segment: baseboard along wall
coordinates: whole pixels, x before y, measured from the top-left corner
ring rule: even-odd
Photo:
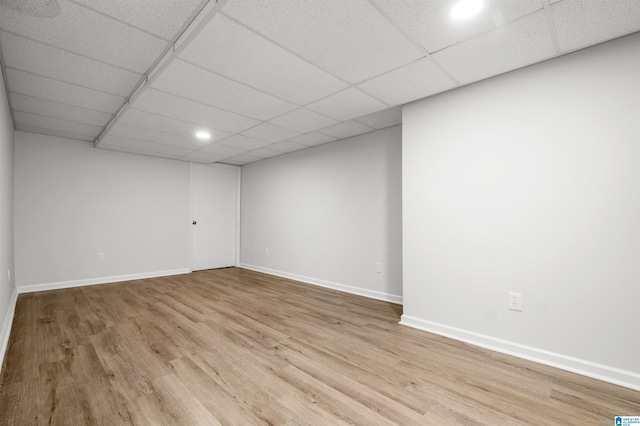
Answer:
[[[133,274],[94,278],[78,280],[39,284],[23,286],[18,285],[18,293],[28,293],[69,288],[86,286],[143,279],[191,273],[191,270],[186,268],[172,270]]]
[[[439,335],[505,354],[568,371],[628,388],[640,391],[640,374],[592,362],[513,342],[437,323],[406,315],[402,315],[400,324]]]
[[[9,339],[13,322],[17,300],[18,294],[18,290],[14,287],[7,311],[3,323],[2,328],[0,332],[0,378],[2,373],[2,369],[4,362],[5,355],[8,347]]]
[[[402,304],[403,302],[402,296],[366,289],[315,278],[285,272],[262,267],[243,263],[241,263],[239,267],[267,274],[290,279],[318,286],[358,295],[370,298],[398,304]]]
[[[400,324],[460,341],[491,350],[575,373],[632,389],[640,391],[640,374],[552,352],[441,324],[402,314]],[[4,360],[9,340],[18,294],[134,280],[191,273],[189,269],[172,270],[89,279],[50,283],[16,287],[13,292],[0,335],[0,360]],[[402,296],[384,293],[328,281],[241,263],[239,267],[263,273],[362,296],[393,303],[402,304]]]

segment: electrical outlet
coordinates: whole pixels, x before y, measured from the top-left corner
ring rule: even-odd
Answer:
[[[376,273],[381,273],[381,264],[380,262],[376,262]]]
[[[513,292],[509,292],[509,310],[518,311],[522,311],[522,294],[520,293]]]
[[[104,259],[104,253],[102,252],[98,252],[97,257],[97,261],[103,261]]]

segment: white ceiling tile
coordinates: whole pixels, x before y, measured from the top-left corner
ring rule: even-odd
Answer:
[[[0,8],[5,8],[30,15],[45,18],[49,18],[57,16],[60,12],[61,8],[57,0],[51,1],[8,0],[3,0],[0,3]]]
[[[241,135],[235,135],[228,138],[218,142],[219,144],[233,147],[240,148],[247,150],[260,148],[270,144],[267,142],[260,140]]]
[[[8,86],[11,92],[52,101],[109,113],[114,113],[124,101],[123,97],[108,94],[90,89],[16,70],[8,68],[7,73]]]
[[[400,124],[402,123],[402,107],[395,107],[387,110],[382,111],[367,115],[367,116],[360,117],[356,120],[366,125],[375,129],[380,129]]]
[[[451,7],[456,3],[449,0],[408,1],[388,0],[374,0],[389,17],[428,51],[432,53],[475,36],[493,29],[508,22],[543,8],[542,0],[498,0],[486,1],[479,15],[464,21],[454,21],[449,15]]]
[[[191,138],[186,138],[181,136],[143,128],[122,124],[118,122],[108,130],[108,135],[118,136],[124,138],[133,139],[161,144],[174,146],[193,150],[201,148],[207,145],[210,142],[204,142],[196,139],[195,137]]]
[[[337,121],[333,119],[304,108],[299,108],[281,116],[271,120],[270,122],[283,127],[295,130],[299,132],[310,132],[336,123]]]
[[[89,142],[93,142],[95,138],[90,136],[82,135],[61,131],[30,126],[18,123],[16,126],[16,130],[21,131],[40,134],[60,137],[62,138],[79,140]]]
[[[138,0],[134,1],[128,0],[73,0],[79,3],[149,32],[165,39],[172,39],[187,21],[197,10],[203,0]]]
[[[173,159],[177,159],[177,155],[158,152],[153,152],[132,148],[123,146],[107,145],[100,145],[99,149],[103,149],[107,151],[114,151],[148,156],[155,157]]]
[[[311,104],[306,107],[309,109],[328,116],[340,121],[347,120],[374,112],[387,108],[387,105],[379,101],[357,89],[352,87],[346,90]]]
[[[425,58],[363,83],[357,87],[363,91],[391,105],[400,105],[438,93],[448,90],[456,86],[456,83],[449,77],[430,59]]]
[[[305,134],[289,139],[293,142],[301,144],[308,146],[313,146],[333,141],[338,140],[334,137],[323,133],[315,132],[312,132]]]
[[[227,156],[232,156],[237,155],[243,153],[247,151],[247,149],[218,144],[219,143],[213,143],[200,150],[203,151],[210,152],[215,154]]]
[[[244,161],[234,160],[233,161],[231,157],[220,161],[220,163],[224,164],[231,165],[241,166],[248,163],[249,162]]]
[[[569,51],[605,41],[640,30],[640,2],[636,0],[564,0],[552,6],[552,13],[558,36],[561,51]]]
[[[241,154],[233,157],[225,158],[222,162],[227,164],[242,165],[262,160],[262,158],[245,154]]]
[[[255,157],[264,158],[270,158],[275,156],[282,155],[282,152],[277,151],[268,149],[266,148],[258,148],[260,149],[251,150],[246,152],[247,155],[250,155]]]
[[[374,129],[361,123],[353,120],[342,122],[337,124],[320,130],[322,132],[335,137],[339,139],[342,139],[369,132],[373,131]]]
[[[171,118],[213,129],[218,129],[234,133],[239,132],[256,125],[260,123],[260,121],[193,101],[148,88],[132,103],[132,107],[162,116]]]
[[[292,152],[303,149],[308,148],[308,146],[289,141],[278,142],[267,146],[268,149],[278,151],[282,153]]]
[[[263,123],[241,133],[244,135],[269,142],[278,142],[295,136],[299,134],[299,132],[294,131],[277,126],[267,123]]]
[[[45,18],[24,13],[5,7],[0,15],[0,28],[51,45],[143,74],[153,64],[166,46],[166,42],[161,39],[66,0],[58,0],[60,7],[59,13]]]
[[[129,139],[107,134],[102,140],[98,147],[103,148],[107,145],[117,147],[124,147],[141,151],[166,154],[177,157],[190,153],[193,150],[173,146],[138,140]]]
[[[166,117],[132,108],[129,108],[120,116],[119,123],[172,134],[193,139],[197,131],[207,131],[212,135],[208,142],[213,142],[223,139],[232,135],[232,133],[206,127]]]
[[[312,1],[286,0],[231,0],[224,6],[223,11],[269,38],[322,68],[352,83],[359,82],[411,62],[422,56],[422,52],[405,39],[377,10],[364,0],[334,0]]]
[[[324,97],[345,88],[347,84],[304,60],[242,26],[237,24],[224,15],[217,14],[179,56],[183,59],[201,66],[222,75],[241,82],[296,104],[305,104]]]
[[[189,161],[207,164],[210,164],[224,159],[228,156],[213,153],[200,150],[201,151],[196,151],[184,156],[183,156],[178,159],[185,161]]]
[[[101,131],[103,127],[99,126],[54,118],[18,111],[14,111],[14,118],[16,122],[28,126],[54,130],[81,135],[96,138]]]
[[[199,102],[265,121],[295,109],[295,105],[265,93],[179,60],[174,60],[152,85],[158,89]]]
[[[554,49],[548,30],[544,12],[540,11],[480,36],[465,41],[435,53],[432,57],[459,82],[464,84],[473,82],[522,67],[551,57],[555,54]]]
[[[12,34],[1,32],[0,37],[4,58],[6,66],[28,72],[98,90],[122,96],[128,95],[140,79],[141,75],[93,60],[86,57],[55,48]]]
[[[56,118],[101,126],[105,126],[111,118],[111,114],[101,112],[45,100],[22,95],[11,92],[11,103],[14,111],[21,111]]]

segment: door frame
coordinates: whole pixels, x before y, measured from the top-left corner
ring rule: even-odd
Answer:
[[[189,169],[190,173],[189,180],[189,190],[190,194],[189,201],[189,219],[188,223],[189,229],[189,266],[190,272],[193,272],[193,237],[194,227],[192,223],[194,219],[193,203],[194,194],[193,185],[194,165],[208,167],[213,167],[227,169],[232,169],[236,171],[235,176],[235,247],[234,266],[237,267],[240,265],[240,222],[241,192],[241,167],[237,166],[217,163],[207,164],[189,162]]]

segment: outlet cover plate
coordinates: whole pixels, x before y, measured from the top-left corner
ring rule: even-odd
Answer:
[[[509,310],[518,311],[522,312],[522,295],[521,293],[513,292],[509,292]]]

